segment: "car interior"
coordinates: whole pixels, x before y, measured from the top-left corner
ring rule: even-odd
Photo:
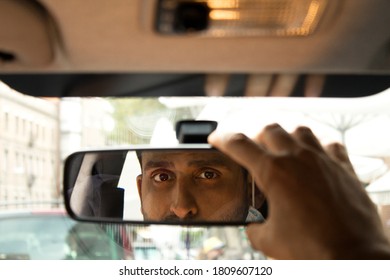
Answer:
[[[141,153],[153,151],[183,152],[183,154],[211,148],[204,140],[213,129],[229,132],[240,132],[252,137],[265,126],[277,122],[290,131],[301,125],[309,126],[323,143],[340,142],[346,146],[357,175],[377,207],[386,233],[390,239],[390,135],[388,131],[390,98],[390,1],[386,0],[69,0],[1,0],[0,8],[0,225],[26,209],[39,216],[38,210],[53,211],[66,209],[69,215],[82,225],[87,221],[100,225],[99,236],[92,232],[94,242],[83,243],[83,238],[73,238],[84,251],[79,257],[74,252],[72,259],[85,258],[90,247],[105,248],[107,236],[119,246],[113,254],[90,254],[88,258],[109,259],[267,259],[266,255],[252,249],[244,233],[245,220],[225,221],[219,218],[194,222],[162,221],[157,218],[147,219],[140,206],[141,192],[135,187],[142,168]],[[33,258],[26,247],[12,249],[11,234],[1,233],[0,238],[0,259]],[[267,218],[267,203],[259,193],[254,183],[250,182],[250,206],[260,212],[262,220]],[[176,124],[183,120],[197,120],[187,132],[195,141],[184,141],[178,135]],[[218,126],[204,133],[199,121],[214,121]],[[222,245],[224,249],[211,257],[210,251]],[[45,259],[45,253],[40,251],[40,258]],[[83,234],[88,237],[87,226]]]

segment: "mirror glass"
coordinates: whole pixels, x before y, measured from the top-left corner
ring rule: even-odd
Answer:
[[[225,155],[213,149],[141,149],[137,150],[124,150],[79,152],[72,155],[66,161],[64,179],[66,204],[71,214],[76,218],[84,220],[97,220],[165,223],[177,224],[220,223],[236,223],[243,224],[247,222],[263,221],[265,216],[261,213],[264,200],[261,194],[253,184],[247,171]]]

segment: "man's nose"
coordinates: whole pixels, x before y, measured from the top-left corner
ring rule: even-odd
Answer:
[[[173,197],[171,206],[170,211],[175,214],[178,218],[182,219],[193,218],[198,214],[198,209],[195,198],[192,192],[194,188],[192,187],[190,183],[186,183],[182,181],[177,183],[173,192]]]

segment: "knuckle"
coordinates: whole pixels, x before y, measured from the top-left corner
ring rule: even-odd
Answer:
[[[277,129],[280,129],[281,127],[279,124],[275,123],[268,125],[264,127],[263,131],[265,132]]]
[[[233,134],[228,140],[228,142],[234,144],[232,143],[237,144],[246,143],[248,141],[248,137],[242,133],[236,133],[238,134]]]
[[[332,143],[328,145],[328,148],[333,150],[337,152],[338,152],[342,151],[341,152],[345,150],[345,148],[342,144],[335,142],[337,143]]]
[[[295,129],[295,133],[300,134],[312,134],[312,133],[311,129],[305,126],[300,126]]]

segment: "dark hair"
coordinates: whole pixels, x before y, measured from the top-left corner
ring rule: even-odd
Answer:
[[[141,167],[142,170],[142,150],[136,150],[136,154],[139,161],[139,163]]]

